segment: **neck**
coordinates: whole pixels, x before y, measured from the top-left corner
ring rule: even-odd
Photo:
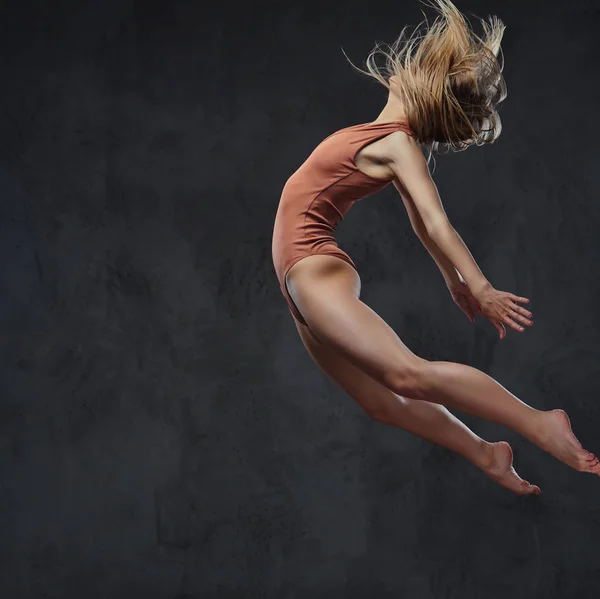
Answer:
[[[407,115],[402,101],[390,90],[386,105],[384,107],[374,122],[403,121],[407,120]]]

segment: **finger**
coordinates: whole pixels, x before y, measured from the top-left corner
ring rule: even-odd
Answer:
[[[514,303],[510,303],[510,308],[518,312],[524,316],[530,318],[532,317],[532,313],[526,309],[519,305]]]
[[[472,308],[469,301],[468,297],[464,296],[461,296],[461,305],[463,306],[464,310],[467,315],[472,321],[474,318],[474,316]]]
[[[509,313],[511,317],[519,322],[528,326],[532,326],[533,325],[532,321],[513,310],[509,310]]]
[[[467,316],[471,322],[474,322],[474,315],[473,315],[467,300],[464,296],[460,296],[458,302],[459,300],[459,306],[462,310]]]
[[[517,301],[523,303],[529,303],[530,300],[527,298],[514,295],[516,294],[508,293],[508,295],[512,300]]]
[[[506,336],[506,331],[504,327],[500,321],[494,319],[490,319],[490,321],[498,331],[499,333],[500,339],[502,339]]]
[[[502,322],[503,322],[515,330],[519,331],[520,332],[524,331],[524,327],[514,322],[510,317],[506,315],[502,317]]]
[[[500,337],[501,335],[501,339],[505,338],[507,333],[506,330],[506,329],[502,323],[500,323],[500,328],[501,332]]]

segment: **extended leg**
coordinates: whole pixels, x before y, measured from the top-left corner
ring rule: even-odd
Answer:
[[[333,350],[317,340],[308,328],[296,322],[297,329],[308,352],[323,371],[358,403],[369,416],[383,423],[398,427],[457,453],[464,457],[501,485],[518,494],[540,493],[539,487],[530,484],[519,477],[512,467],[512,450],[507,442],[489,443],[478,436],[444,407],[438,404],[399,396],[370,377]]]
[[[330,346],[361,370],[398,395],[437,403],[508,426],[570,466],[578,470],[600,474],[600,463],[593,455],[583,449],[572,433],[567,415],[561,410],[539,411],[527,405],[482,371],[463,364],[440,361],[429,362],[415,355],[399,338],[387,323],[359,299],[360,281],[355,270],[339,258],[323,255],[313,255],[295,264],[288,274],[288,290],[312,331],[321,342]]]

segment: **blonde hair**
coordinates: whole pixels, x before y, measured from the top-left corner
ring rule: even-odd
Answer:
[[[366,59],[367,72],[353,65],[358,71],[374,78],[391,91],[389,78],[395,76],[407,116],[407,120],[418,142],[429,150],[429,156],[443,144],[455,151],[461,151],[474,144],[493,143],[500,134],[502,127],[496,106],[506,98],[506,84],[502,75],[503,63],[499,63],[500,45],[506,26],[495,16],[489,18],[489,23],[480,19],[484,32],[483,39],[473,32],[466,19],[450,0],[432,0],[422,2],[432,7],[439,13],[431,25],[421,32],[422,21],[409,36],[405,37],[406,25],[388,51],[381,49],[379,41]],[[375,60],[379,53],[387,59],[383,68],[377,66]]]

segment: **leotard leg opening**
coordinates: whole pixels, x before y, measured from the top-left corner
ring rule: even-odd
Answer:
[[[334,251],[324,251],[316,252],[307,256],[303,256],[295,260],[287,268],[283,276],[281,289],[293,317],[304,326],[308,327],[308,324],[298,309],[291,296],[287,287],[287,275],[290,269],[298,262],[310,256],[319,255],[326,255],[338,258],[349,264],[358,272],[357,267],[349,256],[339,248]]]

